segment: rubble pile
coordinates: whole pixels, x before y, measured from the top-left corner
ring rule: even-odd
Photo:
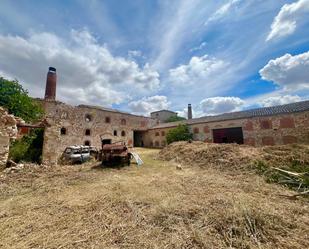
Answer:
[[[10,141],[11,139],[15,139],[17,135],[17,125],[16,127],[18,120],[12,115],[8,114],[6,110],[4,108],[0,107],[0,169],[6,168],[5,167],[9,153],[9,149]]]

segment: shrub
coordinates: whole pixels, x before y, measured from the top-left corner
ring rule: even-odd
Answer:
[[[182,125],[177,125],[179,126],[168,131],[167,135],[166,136],[167,143],[169,144],[173,142],[180,141],[187,141],[193,138],[192,133],[191,134],[189,128],[187,125],[181,124]]]
[[[29,135],[25,135],[20,139],[13,142],[10,147],[9,158],[16,162],[25,161],[30,162],[41,163],[41,159],[43,143],[43,137],[44,129],[36,129],[31,131]]]

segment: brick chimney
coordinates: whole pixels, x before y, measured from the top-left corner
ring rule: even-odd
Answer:
[[[191,104],[188,104],[188,119],[192,119],[192,109]]]
[[[47,74],[46,86],[45,93],[45,100],[55,101],[56,97],[56,85],[57,81],[56,68],[52,67],[49,67],[49,70]]]

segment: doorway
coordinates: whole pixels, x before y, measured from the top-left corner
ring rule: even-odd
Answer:
[[[134,147],[144,147],[144,143],[143,134],[146,132],[140,131],[136,131],[132,132],[134,133]]]
[[[241,127],[237,127],[235,128],[231,128],[217,129],[213,129],[213,139],[214,143],[232,143],[243,144],[244,142],[243,136],[243,132]]]
[[[111,139],[102,139],[102,146],[106,144],[111,144]]]

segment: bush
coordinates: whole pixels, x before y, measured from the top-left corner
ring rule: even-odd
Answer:
[[[41,163],[41,159],[43,143],[43,139],[44,129],[36,129],[31,131],[29,135],[25,135],[20,139],[13,142],[10,147],[9,158],[13,160],[13,161],[17,163],[21,161],[40,163]]]
[[[191,134],[189,128],[187,125],[181,124],[182,125],[177,125],[179,126],[168,131],[167,135],[166,136],[167,143],[169,144],[173,142],[180,141],[187,141],[193,138],[192,133]]]

